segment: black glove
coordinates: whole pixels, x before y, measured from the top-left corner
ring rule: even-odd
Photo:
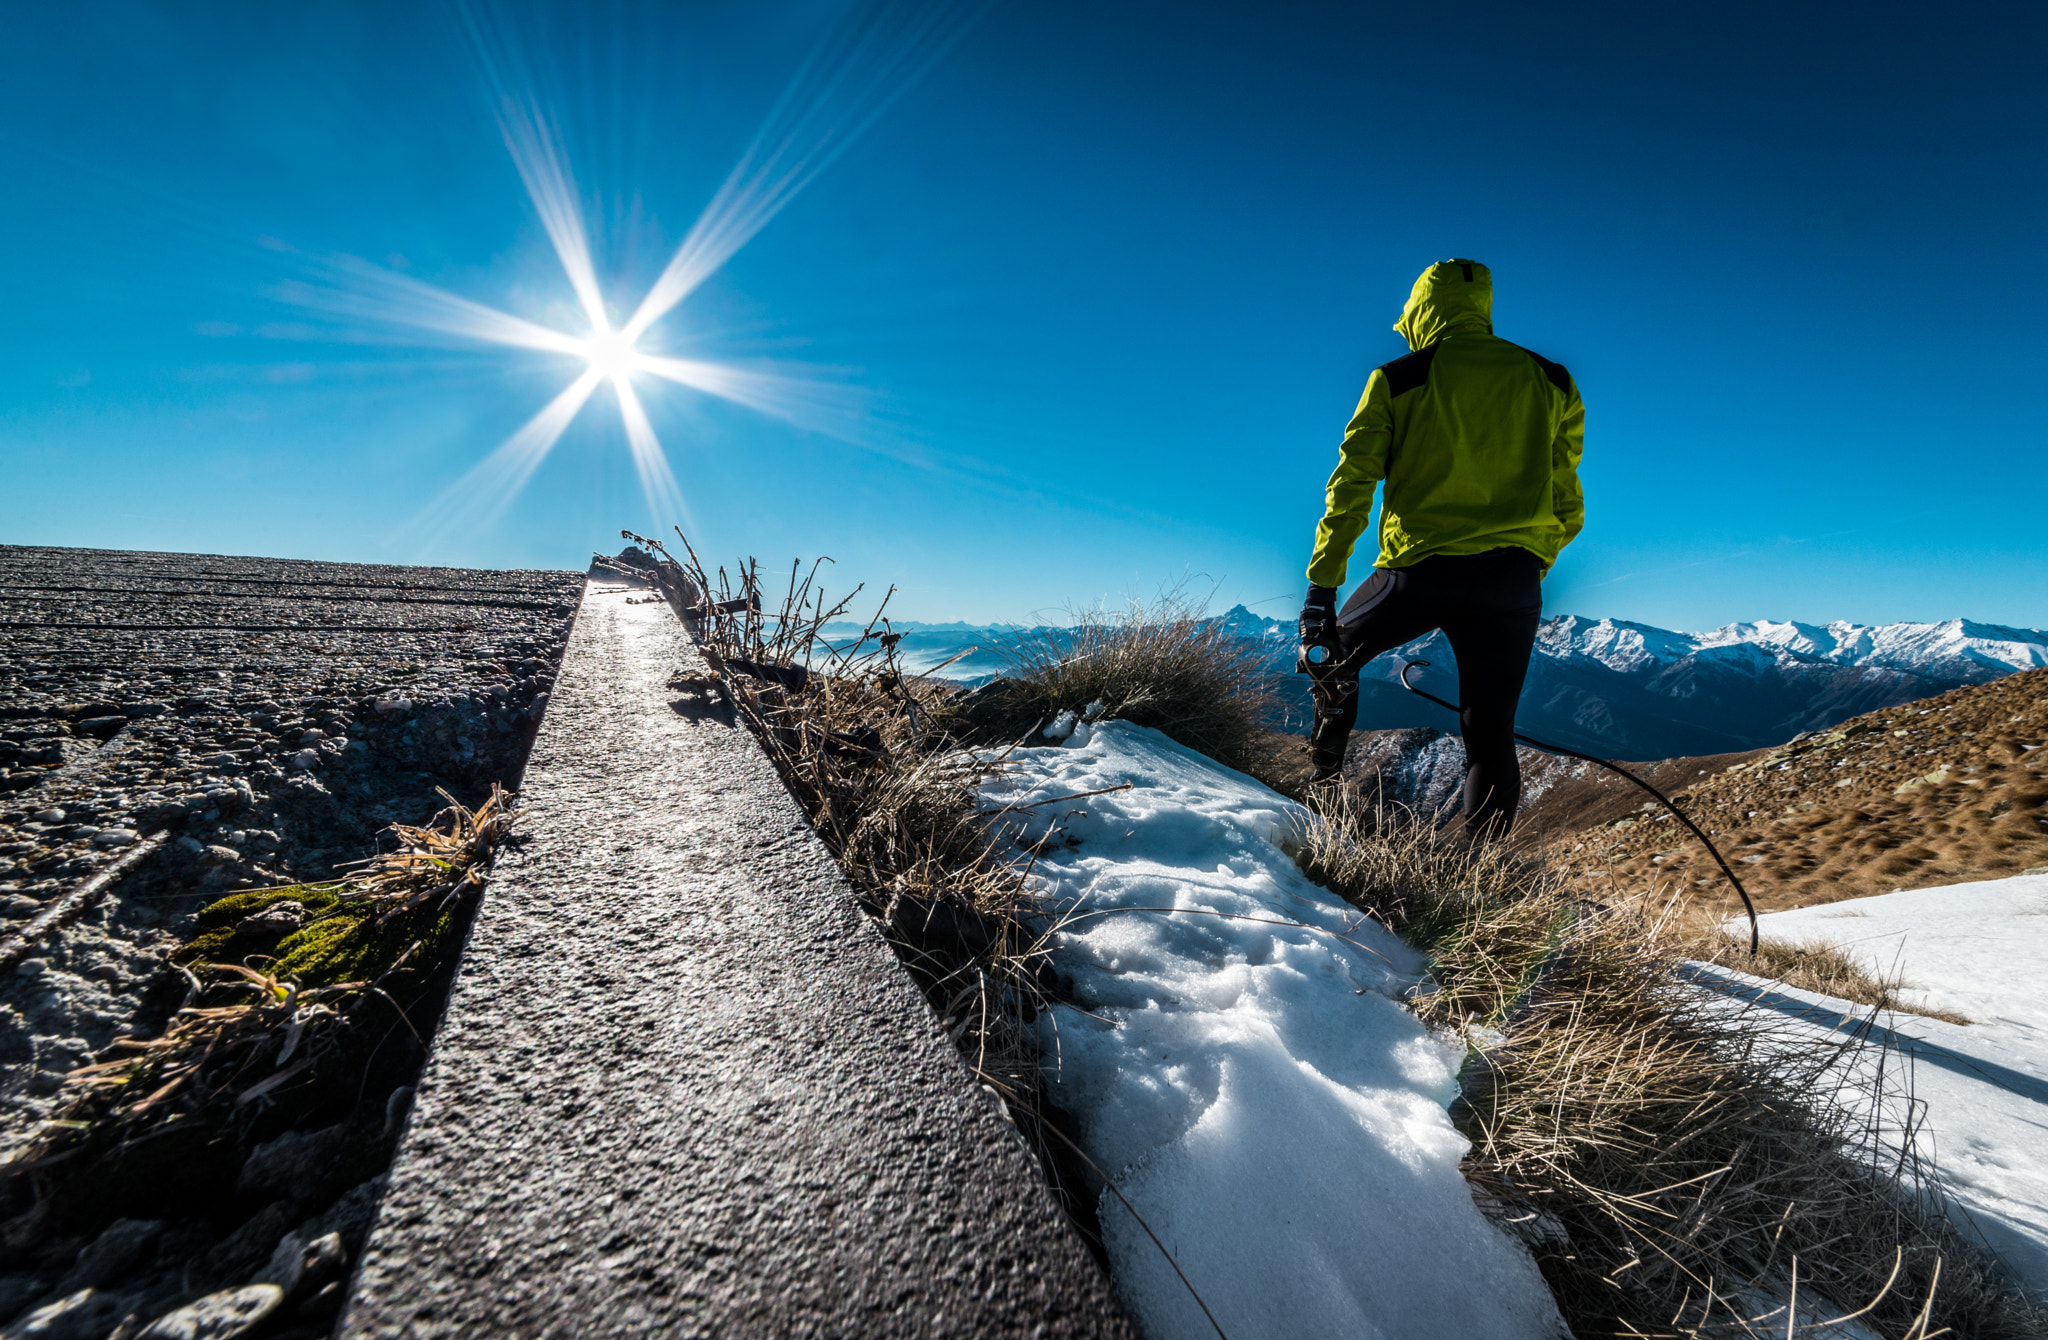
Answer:
[[[1340,654],[1336,616],[1336,589],[1317,586],[1310,586],[1298,621],[1299,639],[1303,649],[1303,659],[1306,663],[1309,648],[1322,647],[1328,652],[1326,659],[1333,659]]]

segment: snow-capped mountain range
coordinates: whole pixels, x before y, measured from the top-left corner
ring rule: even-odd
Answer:
[[[1676,632],[1634,622],[1566,615],[1544,621],[1517,719],[1523,733],[1608,757],[1642,760],[1743,750],[1774,744],[1872,710],[2048,664],[2048,632],[1957,620],[1860,626],[1843,620],[1823,625],[1769,621],[1732,624],[1703,633]],[[1455,702],[1454,657],[1438,633],[1377,659],[1363,674],[1360,728],[1452,727],[1447,713],[1399,687],[1400,665],[1419,658],[1433,663],[1415,682]],[[968,680],[1002,672],[1002,647],[1038,630],[1007,626],[905,624],[903,650],[914,666],[930,666],[972,645],[982,649],[940,672]],[[1238,605],[1219,617],[1235,634],[1269,645],[1294,730],[1305,729],[1308,706],[1306,679],[1292,674],[1296,634],[1292,622],[1263,618]]]
[[[1934,674],[1975,682],[2048,663],[2048,633],[1952,619],[1941,623],[1899,623],[1871,626],[1838,621],[1823,626],[1788,622],[1735,623],[1700,634],[1678,633],[1623,621],[1565,616],[1547,621],[1539,639],[1551,656],[1586,656],[1625,673],[1651,661],[1667,663],[1698,655],[1769,656],[1774,662],[1779,654],[1837,664],[1900,670],[1916,674]]]
[[[1620,620],[1565,615],[1547,619],[1541,629],[1518,716],[1519,729],[1531,736],[1601,755],[1641,760],[1742,750],[1780,743],[1803,731],[1824,728],[1865,712],[2048,664],[2048,632],[1956,620],[1866,626],[1842,621],[1821,625],[1771,621],[1732,624],[1703,633],[1683,633]],[[1413,658],[1433,662],[1416,682],[1455,702],[1450,649],[1438,633],[1376,661],[1365,671],[1360,726],[1450,726],[1446,713],[1405,693],[1397,684],[1400,665]],[[1259,636],[1292,646],[1292,625],[1257,619]],[[1289,695],[1307,708],[1305,688]]]

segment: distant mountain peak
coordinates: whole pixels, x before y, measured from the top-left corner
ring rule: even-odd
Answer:
[[[1647,759],[1728,752],[1781,743],[1802,731],[1825,727],[1858,714],[2048,664],[2048,633],[1962,619],[1869,625],[1842,620],[1821,624],[1772,619],[1738,622],[1694,634],[1623,619],[1562,614],[1542,622],[1518,721],[1530,735],[1608,757]],[[1456,700],[1456,663],[1440,634],[1430,634],[1372,662],[1363,673],[1360,727],[1455,727],[1447,712],[1402,690],[1396,678],[1406,660],[1433,662],[1418,684],[1441,697]],[[963,680],[986,678],[1014,668],[1005,651],[1026,636],[1059,637],[1060,629],[899,621],[900,656],[913,671],[948,664],[940,673]],[[1308,711],[1307,680],[1294,674],[1294,622],[1259,616],[1240,603],[1212,617],[1226,632],[1263,645],[1293,729],[1305,727]],[[963,659],[950,659],[971,646],[981,650]]]

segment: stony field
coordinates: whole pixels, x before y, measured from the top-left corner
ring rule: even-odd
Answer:
[[[325,879],[372,850],[390,822],[423,823],[445,805],[440,790],[474,806],[496,781],[514,787],[563,650],[582,574],[383,567],[198,556],[0,547],[0,1159],[19,1151],[67,1094],[66,1077],[124,1033],[156,1031],[188,996],[170,955],[194,936],[196,911],[234,891]],[[253,1152],[240,1177],[187,1214],[101,1219],[39,1196],[46,1175],[7,1164],[0,1236],[0,1322],[91,1290],[72,1329],[103,1336],[125,1317],[148,1317],[210,1287],[245,1284],[292,1240],[304,1249],[338,1231],[332,1252],[353,1253],[375,1207],[375,1185],[335,1186],[308,1167],[375,1167],[376,1153],[335,1161],[339,1138],[282,1130]],[[161,845],[73,924],[23,931],[135,844],[161,836]],[[385,1148],[403,1114],[403,1099],[371,1094]],[[292,1285],[308,1300],[345,1268],[329,1263]]]

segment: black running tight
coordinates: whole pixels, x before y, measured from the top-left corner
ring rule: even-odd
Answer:
[[[1453,649],[1459,676],[1460,721],[1467,757],[1463,810],[1467,831],[1475,835],[1503,835],[1513,822],[1522,785],[1513,737],[1515,713],[1541,615],[1541,565],[1534,554],[1519,548],[1502,548],[1471,556],[1434,556],[1407,568],[1378,570],[1354,592],[1338,615],[1342,654],[1333,669],[1318,676],[1317,711],[1310,742],[1318,775],[1337,769],[1358,714],[1358,675],[1368,661],[1433,630],[1442,629]]]

